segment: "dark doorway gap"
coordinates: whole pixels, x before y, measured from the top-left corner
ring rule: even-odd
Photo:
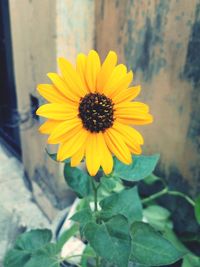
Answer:
[[[15,83],[14,72],[13,68],[12,45],[10,26],[9,7],[9,1],[0,0],[0,137],[4,140],[8,147],[12,149],[19,158],[21,158],[21,149],[19,133],[19,126],[16,122],[17,110],[17,103]]]

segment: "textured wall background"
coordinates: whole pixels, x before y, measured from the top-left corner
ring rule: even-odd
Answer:
[[[87,52],[92,48],[97,48],[103,59],[109,50],[115,50],[119,55],[119,61],[125,63],[135,71],[135,83],[141,83],[143,90],[140,98],[149,104],[156,120],[151,126],[138,128],[144,133],[146,142],[144,148],[144,153],[161,152],[161,159],[159,173],[166,175],[173,185],[187,189],[188,185],[194,194],[200,191],[200,168],[199,164],[200,158],[199,138],[200,124],[200,97],[198,92],[200,88],[200,59],[199,55],[200,47],[200,0],[70,0],[9,0],[11,20],[11,26],[15,75],[19,110],[24,114],[30,111],[30,94],[39,98],[35,88],[37,84],[48,81],[45,74],[50,71],[56,71],[56,57],[65,56],[74,62],[77,52]],[[55,212],[52,206],[65,205],[66,189],[62,174],[62,169],[44,153],[45,139],[36,131],[40,123],[28,121],[21,131],[22,148],[24,165],[33,183],[35,195],[50,218],[54,218]],[[43,192],[48,196],[46,201]],[[51,203],[47,202],[49,197]]]
[[[96,1],[96,43],[97,49],[103,57],[111,49],[115,50],[119,53],[120,61],[128,63],[129,67],[135,71],[136,75],[136,81],[142,84],[143,92],[142,90],[141,98],[150,104],[152,112],[155,118],[155,122],[143,130],[146,141],[144,148],[144,152],[161,152],[160,172],[169,178],[172,183],[180,185],[182,180],[190,183],[193,193],[200,191],[200,149],[199,145],[200,141],[200,96],[199,92],[200,82],[200,59],[199,55],[200,43],[200,0],[172,0],[168,1],[162,0],[125,0],[121,1],[115,0],[103,0],[101,1]]]
[[[56,179],[52,179],[58,172],[58,167],[49,159],[44,150],[45,144],[45,138],[38,133],[38,122],[30,117],[31,109],[31,95],[37,97],[36,86],[39,83],[44,83],[48,81],[46,74],[49,70],[56,71],[56,51],[55,40],[56,36],[55,17],[55,3],[53,0],[35,1],[19,0],[9,0],[13,56],[18,107],[19,112],[23,122],[20,126],[20,136],[21,138],[23,163],[27,174],[30,179],[30,187],[32,190],[35,198],[44,210],[49,218],[51,219],[55,216],[56,212],[48,198],[44,195],[42,188],[48,192],[48,196],[55,196],[52,201],[55,205],[56,191],[54,194],[52,189],[57,187],[59,192],[59,188],[60,181],[58,174]]]
[[[63,57],[67,57],[70,61],[75,62],[76,57],[78,52],[82,52],[87,53],[94,46],[95,20],[94,8],[95,4],[95,0],[57,0],[56,3],[56,53],[58,57],[62,56]]]
[[[88,52],[94,45],[94,0],[88,0],[83,1],[79,0],[33,0],[9,0],[13,54],[18,107],[20,113],[24,118],[24,122],[21,126],[20,130],[22,149],[23,161],[25,169],[30,179],[30,184],[32,188],[35,198],[50,219],[54,218],[57,211],[53,208],[63,208],[68,204],[70,195],[63,177],[63,166],[59,165],[51,160],[44,150],[46,146],[46,137],[39,134],[38,128],[42,120],[38,121],[32,119],[31,115],[27,117],[31,110],[31,95],[42,102],[36,90],[37,83],[48,83],[49,79],[46,77],[46,73],[57,71],[57,57],[63,56],[68,58],[74,62],[75,56],[79,51]],[[51,151],[57,151],[54,146]]]

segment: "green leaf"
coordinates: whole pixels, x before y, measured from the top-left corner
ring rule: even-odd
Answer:
[[[112,265],[114,264],[104,259],[100,258],[100,260],[99,267],[116,267],[116,265]],[[89,265],[89,267],[92,267],[96,265],[94,263],[93,265]]]
[[[136,222],[132,224],[130,231],[132,239],[132,243],[131,260],[137,262],[141,264],[153,266],[159,266],[171,264],[175,262],[181,258],[184,254],[176,249],[169,241],[164,238],[149,225],[141,222]]]
[[[163,180],[161,178],[157,176],[152,173],[153,174],[151,174],[144,179],[144,182],[149,185],[150,185],[158,181]]]
[[[86,197],[84,198],[79,200],[78,204],[76,208],[76,211],[81,211],[83,209],[90,209],[90,197]]]
[[[102,176],[100,181],[101,187],[99,188],[102,188],[103,187],[106,191],[110,193],[111,192],[116,192],[120,191],[125,188],[123,184],[122,183],[121,179],[120,179],[116,177],[108,176],[110,177],[104,176]]]
[[[80,233],[82,238],[84,235],[84,231],[86,224],[90,222],[95,221],[95,217],[94,219],[93,214],[91,210],[92,209],[86,208],[79,211],[77,212],[69,219],[79,223],[80,225]]]
[[[160,231],[163,231],[166,227],[167,226],[171,225],[172,228],[172,224],[169,219],[170,215],[171,215],[169,211],[166,209],[160,206],[156,205],[152,205],[150,206],[149,206],[143,210],[143,214],[145,219],[147,220],[149,224],[155,228]]]
[[[112,218],[107,222],[100,225],[93,222],[86,225],[85,230],[85,235],[91,246],[99,256],[111,262],[116,264],[120,267],[124,267],[128,266],[128,262],[131,248],[131,241],[129,233],[129,228],[127,219],[121,215],[117,215]]]
[[[73,236],[78,232],[79,228],[80,227],[76,224],[73,224],[70,228],[63,232],[62,234],[59,238],[57,242],[57,245],[60,249],[61,250],[65,243]]]
[[[4,267],[18,267],[18,266],[22,267],[28,262],[31,257],[31,253],[23,251],[24,250],[14,249],[10,249],[6,254],[4,260]]]
[[[77,212],[69,219],[77,222],[78,222],[82,224],[87,224],[89,222],[94,220],[93,215],[91,209],[84,209],[82,210]]]
[[[165,238],[176,247],[176,249],[182,252],[186,253],[190,252],[189,251],[184,245],[178,238],[175,233],[174,233],[172,229],[166,228],[165,228],[163,236]]]
[[[50,230],[46,229],[35,229],[37,230],[32,230],[23,234],[17,239],[15,243],[15,247],[28,252],[32,252],[31,253],[41,248],[50,242],[52,238],[52,234]]]
[[[100,183],[101,185],[106,191],[111,192],[114,190],[117,184],[118,180],[114,178],[110,177],[106,177],[105,176],[101,177]]]
[[[96,257],[96,254],[92,247],[89,245],[87,245],[83,252],[81,260],[81,267],[88,267],[88,260],[90,260]]]
[[[113,217],[113,213],[110,211],[99,210],[101,211],[97,212],[96,216],[97,216],[98,221],[101,221],[99,222],[103,221],[107,221]]]
[[[124,215],[128,220],[129,224],[130,224],[134,221],[141,220],[142,218],[142,205],[138,194],[137,187],[134,187],[130,189],[126,189],[118,193],[115,193],[108,197],[104,199],[100,202],[100,206],[101,206],[104,213],[109,212],[111,217],[112,216],[119,214]]]
[[[190,242],[196,242],[200,243],[200,231],[195,232],[197,233],[193,232],[187,233],[183,236],[181,236],[181,239],[184,243],[187,242],[185,243]]]
[[[75,167],[71,167],[70,165],[66,163],[64,169],[64,174],[65,180],[71,189],[81,198],[88,196],[91,192],[92,190],[91,179],[89,175],[83,171]]]
[[[150,205],[152,206],[148,206],[144,211],[144,212],[147,217],[148,218],[156,220],[166,220],[170,217],[170,213],[166,208],[156,205]]]
[[[46,149],[45,148],[46,152],[51,159],[57,162],[61,162],[59,161],[57,161],[57,153],[48,153],[50,152]],[[69,163],[70,161],[70,159],[67,159],[62,162],[66,163]]]
[[[198,257],[192,254],[188,254],[184,256],[182,266],[180,267],[199,267],[200,265],[200,257]]]
[[[199,224],[200,224],[200,196],[196,199],[195,204],[195,209],[194,207],[195,215],[196,219]]]
[[[129,263],[129,267],[153,267],[151,266],[147,265],[149,266],[141,264],[140,264],[136,262],[132,262],[132,263],[133,264]]]
[[[52,160],[57,161],[57,153],[50,153],[46,148],[45,150],[48,155]]]
[[[60,267],[60,260],[58,255],[59,253],[58,246],[57,248],[56,244],[47,244],[46,247],[40,250],[33,254],[30,260],[26,263],[24,267],[34,267],[38,266],[43,267]]]
[[[146,156],[143,155],[139,156],[133,156],[133,163],[129,165],[125,165],[115,158],[114,170],[113,171],[112,176],[115,176],[128,181],[138,181],[143,179],[150,175],[154,170],[159,159],[159,154],[154,154],[156,155]]]
[[[8,251],[4,259],[4,266],[7,267],[37,267],[35,266],[45,267],[49,266],[54,267],[60,267],[58,257],[60,253],[60,248],[57,244],[53,244],[49,243],[51,241],[52,235],[51,231],[46,229],[42,230],[38,229],[39,230],[33,230],[29,232],[22,234],[17,240],[15,244],[14,248]]]
[[[100,180],[100,186],[98,192],[98,196],[99,200],[100,200],[108,196],[112,193],[121,191],[121,190],[125,189],[125,186],[123,184],[121,179],[116,177],[108,176],[102,176]]]

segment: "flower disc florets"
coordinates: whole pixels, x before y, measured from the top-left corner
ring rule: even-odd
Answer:
[[[102,94],[96,93],[90,93],[86,95],[85,96],[85,97],[81,99],[79,107],[79,116],[81,119],[84,127],[91,132],[97,132],[104,131],[108,128],[112,127],[114,119],[114,115],[113,104],[111,99]]]

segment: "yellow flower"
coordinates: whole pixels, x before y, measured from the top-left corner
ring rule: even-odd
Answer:
[[[104,62],[101,64],[99,56],[96,51],[91,50],[87,56],[82,53],[78,55],[75,68],[65,58],[59,58],[58,62],[61,74],[53,73],[47,73],[53,84],[40,84],[37,88],[40,94],[50,103],[42,105],[37,111],[37,115],[42,116],[49,119],[38,129],[44,134],[49,134],[48,144],[59,144],[57,158],[60,162],[71,157],[71,166],[76,166],[80,164],[81,160],[85,157],[88,171],[91,176],[95,176],[101,166],[106,174],[111,173],[113,166],[113,159],[112,155],[114,155],[122,162],[129,165],[132,161],[131,153],[136,154],[141,154],[141,146],[144,141],[140,133],[129,125],[141,125],[151,123],[153,119],[146,104],[139,102],[131,102],[140,92],[140,86],[135,86],[129,87],[133,79],[133,75],[132,71],[127,72],[126,66],[122,64],[117,65],[117,54],[111,50],[108,54]]]

